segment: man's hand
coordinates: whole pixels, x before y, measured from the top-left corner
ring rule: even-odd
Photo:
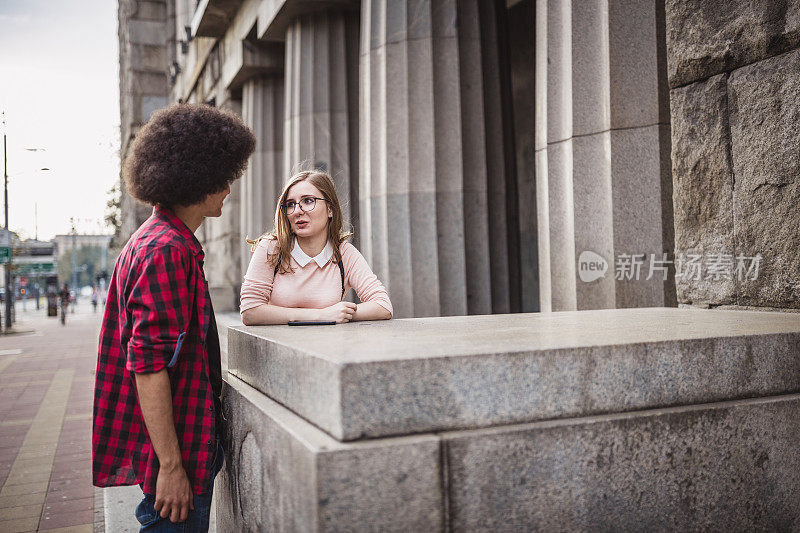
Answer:
[[[193,497],[192,488],[182,464],[181,452],[177,438],[173,418],[171,387],[167,370],[149,374],[135,373],[135,378],[141,410],[153,447],[159,460],[159,471],[156,483],[156,490],[154,508],[164,518],[168,517],[173,522],[181,522],[187,518],[189,510],[193,508]]]
[[[170,468],[162,465],[159,470],[156,486],[156,491],[154,507],[162,518],[168,518],[173,522],[184,522],[188,516],[189,510],[194,509],[192,488],[184,469],[180,466]]]

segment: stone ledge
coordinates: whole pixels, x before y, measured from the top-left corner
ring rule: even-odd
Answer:
[[[196,8],[191,21],[191,32],[193,36],[218,38],[223,36],[228,26],[243,2],[243,0],[200,0]]]
[[[272,2],[263,2],[259,9],[257,32],[258,40],[284,42],[286,38],[286,30],[291,22],[298,17],[327,10],[359,10],[359,4],[358,0],[276,0]]]
[[[228,358],[229,372],[340,440],[489,426],[800,392],[800,317],[795,314],[665,308],[653,308],[399,320],[310,328],[279,326],[230,328]]]
[[[800,482],[795,474],[800,468],[800,395],[753,399],[413,436],[374,439],[342,444],[235,377],[229,376],[223,405],[227,421],[223,436],[229,458],[216,483],[217,519],[221,531],[421,531],[638,530],[793,530],[800,521]]]

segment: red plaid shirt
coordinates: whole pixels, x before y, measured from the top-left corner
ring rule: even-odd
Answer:
[[[152,215],[129,240],[117,260],[110,283],[100,337],[95,389],[93,437],[93,480],[96,487],[142,484],[145,493],[154,494],[159,464],[146,430],[138,401],[133,373],[150,373],[168,369],[172,389],[174,421],[184,466],[195,493],[201,493],[209,484],[216,445],[215,405],[205,341],[212,310],[203,268],[204,255],[200,243],[189,229],[169,210],[156,207]]]

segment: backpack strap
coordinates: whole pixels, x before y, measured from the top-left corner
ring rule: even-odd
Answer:
[[[341,300],[343,299],[345,294],[345,272],[342,259],[337,263],[340,271],[342,290]],[[276,263],[273,274],[273,278],[278,274],[279,264],[280,263]]]
[[[342,292],[341,299],[343,299],[345,294],[345,272],[343,264],[343,260],[339,260],[338,263],[339,268],[341,277]]]

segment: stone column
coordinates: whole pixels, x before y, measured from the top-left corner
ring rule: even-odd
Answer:
[[[497,72],[497,52],[493,11],[475,0],[428,2],[371,0],[362,2],[361,82],[360,189],[362,249],[379,276],[388,286],[397,317],[475,314],[508,311],[508,266],[506,245],[504,172]]]
[[[541,311],[576,310],[576,287],[574,227],[574,210],[572,188],[572,102],[571,11],[569,3],[559,0],[538,0],[536,17],[538,26],[545,31],[537,31],[537,50],[547,51],[537,56],[537,110],[541,109],[537,139],[537,169],[545,175],[537,175],[537,208],[544,210],[539,218],[540,264],[540,277],[550,271],[550,279],[543,281],[540,286]]]
[[[169,48],[168,43],[175,35],[168,21],[168,10],[170,3],[162,0],[144,3],[127,0],[121,0],[118,4],[118,26],[119,48],[121,158],[123,162],[127,157],[130,144],[139,128],[148,121],[153,112],[167,104],[169,91],[168,79],[165,72]],[[126,190],[124,181],[120,178],[121,199],[121,217],[120,242],[124,243],[152,213],[152,208],[135,200]]]
[[[671,187],[669,181],[668,115],[664,76],[660,73],[664,68],[663,7],[656,2],[567,2],[560,0],[537,0],[537,111],[539,118],[536,135],[537,193],[539,220],[541,310],[560,310],[674,305],[673,279],[664,280],[659,272],[646,281],[651,258],[662,259],[662,253],[672,250]],[[594,252],[609,265],[604,277],[593,280],[581,279],[580,261],[583,252]],[[615,280],[615,260],[623,254],[643,256],[638,278]]]
[[[535,151],[537,223],[537,234],[538,242],[540,311],[547,312],[552,311],[552,278],[551,267],[549,186],[547,141],[548,125],[548,75],[549,64],[548,33],[547,0],[536,0],[535,33],[536,38],[535,57],[535,114],[537,118],[535,124]]]
[[[205,219],[198,232],[198,236],[205,250],[205,259],[204,268],[215,312],[228,312],[237,310],[242,276],[239,266],[243,258],[243,251],[240,220],[241,193],[238,181],[231,186],[231,194],[226,198],[221,217]],[[241,101],[231,97],[231,92],[225,91],[226,99],[218,102],[219,108],[241,115],[242,111]]]
[[[358,42],[359,23],[357,11],[328,11],[299,16],[286,30],[286,74],[284,124],[286,147],[284,154],[284,166],[286,177],[295,171],[311,166],[322,167],[330,173],[336,183],[346,220],[357,223],[358,173]]]
[[[650,269],[651,253],[660,259],[663,252],[669,253],[669,259],[673,259],[674,240],[673,195],[671,172],[670,117],[667,77],[664,2],[653,1],[617,0],[608,2],[610,107],[611,111],[611,165],[613,200],[614,248],[617,254],[647,253],[646,271]],[[656,272],[650,280],[645,280],[649,272],[644,271],[639,282],[616,282],[616,307],[676,306],[674,268],[670,266],[668,279],[664,282],[662,274]]]
[[[241,243],[244,248],[244,237],[255,238],[273,227],[275,205],[286,177],[283,165],[283,151],[284,93],[282,76],[265,76],[249,80],[242,86],[242,115],[245,122],[254,132],[257,140],[256,147],[240,186],[241,218]],[[245,272],[251,255],[245,251],[242,255],[242,272]]]

